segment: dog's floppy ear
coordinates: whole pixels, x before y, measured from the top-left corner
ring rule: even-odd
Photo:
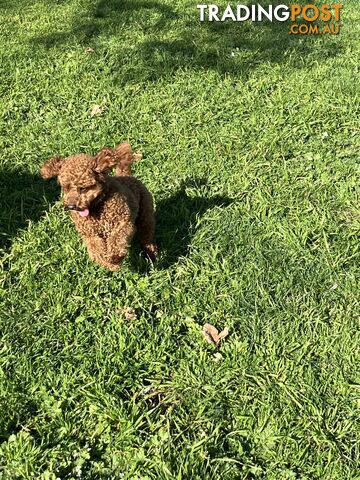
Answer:
[[[114,149],[110,148],[102,148],[104,149],[100,150],[94,158],[94,163],[93,170],[98,173],[103,173],[112,168],[116,165],[116,157]]]
[[[105,148],[100,151],[95,157],[93,170],[98,173],[102,173],[114,167],[115,165],[120,166],[124,165],[130,166],[134,159],[134,155],[130,144],[125,142],[118,145],[115,149],[109,148]]]
[[[40,171],[41,176],[45,179],[49,179],[53,177],[57,177],[59,175],[62,165],[64,158],[60,156],[56,156],[46,161]]]

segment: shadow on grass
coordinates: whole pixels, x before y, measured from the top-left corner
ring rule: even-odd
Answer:
[[[25,424],[28,419],[36,416],[37,412],[37,404],[29,397],[28,393],[25,393],[21,388],[12,385],[11,380],[8,380],[8,384],[10,384],[12,388],[11,392],[13,403],[15,399],[15,404],[11,405],[6,401],[2,401],[0,404],[1,408],[0,431],[0,443],[9,439],[10,435],[15,434],[15,435],[22,431],[22,425]]]
[[[2,170],[0,173],[0,202],[1,206],[0,217],[0,252],[5,250],[10,247],[12,238],[15,237],[19,229],[25,228],[29,220],[36,221],[40,219],[46,208],[46,199],[51,203],[60,196],[59,189],[54,182],[46,182],[39,176],[27,172],[16,170]]]
[[[184,68],[209,69],[236,77],[246,78],[251,71],[262,63],[290,63],[293,68],[300,66],[305,58],[311,55],[312,59],[322,60],[339,53],[340,45],[329,38],[319,49],[317,43],[321,36],[313,36],[289,35],[289,24],[285,22],[215,22],[199,22],[199,13],[195,3],[193,10],[181,11],[159,1],[131,0],[100,0],[89,12],[80,12],[74,16],[68,29],[54,32],[37,37],[32,40],[35,44],[51,48],[67,45],[89,47],[94,50],[92,58],[95,63],[106,61],[107,72],[111,74],[117,84],[146,81],[154,81]],[[111,52],[107,40],[110,36],[117,40],[111,43]],[[272,1],[274,5],[284,2]]]
[[[160,254],[159,268],[165,268],[176,262],[179,258],[188,254],[192,238],[195,234],[198,220],[209,209],[216,207],[226,207],[233,201],[229,198],[224,196],[217,195],[210,197],[192,196],[188,195],[187,189],[199,189],[207,184],[205,179],[190,179],[182,182],[179,189],[169,197],[157,203],[156,208],[157,227],[156,236],[159,246]]]

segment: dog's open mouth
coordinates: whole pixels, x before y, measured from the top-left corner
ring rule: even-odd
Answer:
[[[89,214],[89,209],[86,208],[82,210],[78,210],[79,215],[82,217],[87,217]]]
[[[87,208],[82,208],[84,209],[79,208],[74,204],[68,204],[70,205],[65,205],[65,209],[70,210],[74,212],[76,211],[79,215],[83,217],[87,217],[89,214],[89,209]]]

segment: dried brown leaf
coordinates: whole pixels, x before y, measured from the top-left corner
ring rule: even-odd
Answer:
[[[220,340],[228,336],[229,334],[229,328],[227,327],[225,327],[224,330],[221,331],[218,336],[219,340]]]
[[[219,341],[218,336],[218,330],[212,325],[208,323],[206,323],[205,325],[204,323],[203,329],[202,331],[205,338],[208,342],[209,343],[216,345],[217,345]]]
[[[205,338],[210,344],[218,345],[222,339],[229,335],[229,329],[226,327],[223,331],[219,333],[219,331],[212,325],[208,323],[205,323],[203,327],[202,333]]]

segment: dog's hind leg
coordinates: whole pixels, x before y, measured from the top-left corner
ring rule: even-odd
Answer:
[[[141,193],[141,198],[139,211],[138,216],[136,220],[136,224],[138,236],[141,246],[143,250],[148,256],[152,261],[155,261],[158,255],[158,250],[157,246],[155,242],[155,215],[153,202],[151,194],[144,188]]]

